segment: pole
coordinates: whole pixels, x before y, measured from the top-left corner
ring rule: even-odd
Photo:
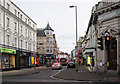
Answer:
[[[75,6],[75,10],[76,16],[76,47],[79,48],[77,46],[77,6]],[[77,52],[78,50],[77,48]]]
[[[71,8],[75,7],[75,11],[76,23],[76,48],[75,46],[76,50],[75,54],[78,53],[78,49],[77,36],[77,6],[70,6],[70,8]],[[76,71],[78,71],[77,65],[78,61],[78,56],[76,56],[76,62],[77,60],[76,67]]]
[[[34,55],[34,71],[35,69],[35,53]]]
[[[75,10],[76,20],[76,51],[78,55],[78,48],[77,37],[77,6],[75,6]],[[77,73],[78,71],[78,57],[77,55],[76,61],[77,59],[76,68]]]

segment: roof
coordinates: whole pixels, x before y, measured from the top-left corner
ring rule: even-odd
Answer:
[[[37,36],[40,37],[45,37],[46,36],[44,30],[40,29],[37,29]]]
[[[55,31],[50,27],[49,23],[48,23],[44,30],[50,30]]]

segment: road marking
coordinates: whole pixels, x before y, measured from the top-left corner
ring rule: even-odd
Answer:
[[[88,69],[91,73],[92,71],[89,66]]]
[[[52,77],[60,73],[62,70],[59,70],[58,72],[50,76],[51,78],[56,79],[63,80],[63,79]]]

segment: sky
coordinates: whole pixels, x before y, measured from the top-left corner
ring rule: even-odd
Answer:
[[[10,0],[12,1],[22,10],[33,20],[37,23],[37,28],[45,28],[48,22],[53,30],[54,30],[54,34],[56,35],[56,39],[58,46],[60,50],[61,51],[66,52],[70,54],[72,50],[73,50],[76,43],[76,25],[75,18],[76,20],[75,13],[75,8],[70,8],[71,5],[77,6],[77,18],[78,38],[78,40],[80,36],[84,36],[88,26],[89,21],[91,14],[92,7],[100,1],[102,0]]]

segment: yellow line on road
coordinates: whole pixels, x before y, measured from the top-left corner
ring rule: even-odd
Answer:
[[[89,66],[88,69],[91,73],[92,71]]]

